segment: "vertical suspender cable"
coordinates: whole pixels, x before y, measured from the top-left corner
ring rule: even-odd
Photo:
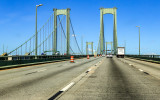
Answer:
[[[49,18],[48,25],[48,37],[49,35],[50,29],[50,20]],[[50,55],[50,36],[48,39],[48,43],[49,41],[48,46],[49,44],[48,49]]]
[[[51,33],[50,38],[50,56],[52,53],[52,25],[51,27],[52,19],[52,15],[50,18],[50,35]]]
[[[22,45],[21,47],[21,56],[22,54]]]
[[[45,26],[45,40],[47,37],[47,23]],[[45,51],[47,51],[47,40],[45,43]]]
[[[18,56],[19,54],[19,48],[18,50]]]
[[[17,54],[17,48],[16,50],[16,56]]]
[[[31,38],[30,41],[30,50],[29,48],[30,51],[28,52],[31,52]]]
[[[49,35],[49,19],[48,21],[48,25],[47,34],[48,32],[47,38]],[[49,51],[49,37],[48,40],[48,46],[47,50]],[[48,51],[48,53],[49,53],[49,52]]]

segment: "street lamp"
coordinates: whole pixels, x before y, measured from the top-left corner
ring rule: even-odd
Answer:
[[[140,26],[135,26],[139,28],[139,56],[140,54]]]
[[[38,38],[37,33],[37,9],[38,7],[44,5],[42,4],[38,4],[40,5],[36,5],[36,16],[35,29],[35,38],[36,36],[35,43],[35,59],[37,59],[37,36]]]

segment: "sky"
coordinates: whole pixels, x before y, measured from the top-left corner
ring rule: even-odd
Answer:
[[[98,43],[100,31],[100,7],[106,8],[110,8],[117,7],[117,30],[118,46],[124,46],[126,43],[126,54],[138,54],[139,48],[139,35],[137,26],[141,27],[140,33],[141,31],[141,54],[160,54],[160,38],[159,40],[160,34],[160,11],[159,13],[160,7],[160,0],[0,0],[0,10],[1,14],[0,19],[0,55],[3,51],[3,46],[4,44],[5,51],[9,52],[24,42],[29,38],[35,33],[35,8],[37,4],[42,4],[44,5],[38,8],[38,28],[40,28],[47,20],[53,12],[53,8],[62,9],[71,8],[70,15],[73,24],[77,39],[81,48],[81,38],[83,35],[83,44],[84,44],[83,48],[85,48],[85,43],[86,41],[90,42],[94,42],[94,48],[98,46]],[[109,42],[113,40],[113,15],[107,14],[104,17],[104,30],[105,40]]]

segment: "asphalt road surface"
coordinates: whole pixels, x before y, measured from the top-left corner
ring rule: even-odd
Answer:
[[[60,89],[67,84],[74,78],[78,76],[85,71],[91,66],[98,62],[98,61],[102,60],[102,57],[98,57],[100,58],[91,58],[88,60],[87,58],[75,60],[75,63],[71,63],[68,61],[59,62],[55,63],[45,64],[41,65],[29,66],[21,68],[17,68],[13,69],[5,70],[0,71],[0,100],[47,100]]]
[[[104,58],[103,62],[102,63],[93,73],[89,74],[85,77],[79,82],[72,87],[66,92],[57,99],[61,100],[160,100],[160,79],[156,78],[149,74],[145,73],[127,63],[122,62],[121,59],[118,59],[114,57],[115,58]],[[148,66],[147,67],[151,66],[151,70],[155,68],[155,64],[153,67],[151,63],[147,66],[145,62],[145,64],[141,67]],[[154,72],[160,73],[160,70],[159,72],[154,70]],[[139,65],[140,67],[140,63],[136,63]]]
[[[122,60],[124,62],[129,64],[135,67],[148,73],[151,75],[160,79],[160,64],[153,63],[144,61],[137,60],[128,58],[124,58],[126,59],[119,59]]]

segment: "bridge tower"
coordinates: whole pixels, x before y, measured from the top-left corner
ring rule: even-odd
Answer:
[[[116,51],[118,42],[117,39],[117,13],[116,12],[117,8],[115,7],[113,8],[100,8],[100,53],[102,54],[104,50],[105,52],[105,47],[104,42],[105,44],[104,39],[104,30],[103,15],[106,14],[112,14],[114,18],[113,25],[114,23],[113,30],[113,44],[114,54],[116,54],[117,50]]]
[[[57,51],[57,16],[60,15],[66,15],[66,24],[67,22],[66,26],[66,30],[67,36],[66,38],[67,42],[66,40],[67,45],[67,49],[66,54],[69,55],[70,53],[70,9],[68,8],[66,9],[53,9],[54,13],[54,29],[53,44],[53,53],[54,55]]]
[[[86,42],[86,55],[88,55],[88,45],[91,45],[92,51],[92,56],[93,54],[93,42]]]

